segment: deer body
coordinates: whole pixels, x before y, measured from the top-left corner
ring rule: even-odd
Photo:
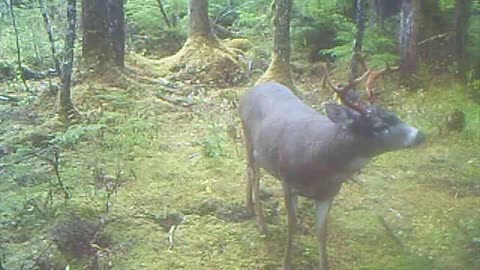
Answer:
[[[285,269],[291,269],[291,253],[293,237],[297,223],[296,210],[297,194],[314,200],[316,206],[317,234],[320,251],[320,270],[327,270],[326,237],[326,221],[333,198],[339,191],[344,181],[350,176],[361,169],[372,157],[381,153],[418,144],[424,138],[417,129],[400,122],[392,134],[375,134],[369,130],[368,122],[358,113],[344,106],[331,104],[326,106],[328,117],[321,114],[306,105],[285,86],[275,83],[266,83],[254,87],[240,99],[240,115],[244,132],[248,160],[247,173],[248,177],[247,188],[247,208],[256,214],[258,228],[263,233],[267,232],[259,196],[259,177],[258,170],[262,168],[282,182],[288,219],[288,235],[286,255],[283,264]],[[393,139],[386,136],[395,135]]]

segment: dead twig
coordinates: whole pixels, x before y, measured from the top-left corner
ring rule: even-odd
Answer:
[[[433,36],[426,39],[425,39],[417,44],[420,46],[424,44],[438,39],[447,38],[456,34],[453,32],[446,32],[448,33],[444,33]]]
[[[183,99],[175,99],[159,94],[161,93],[155,93],[154,96],[173,105],[178,106],[184,107],[185,108],[189,108],[194,105],[196,105],[197,104],[193,102],[189,102]]]

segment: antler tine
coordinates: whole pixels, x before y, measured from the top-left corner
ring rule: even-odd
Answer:
[[[357,96],[353,93],[353,87],[362,81],[370,74],[370,70],[368,70],[361,76],[355,79],[350,81],[349,83],[344,86],[336,86],[331,82],[328,71],[326,65],[323,65],[324,73],[323,81],[323,85],[329,86],[339,97],[342,103],[348,107],[357,111],[363,114],[367,114],[368,110],[365,108],[364,104],[361,104],[360,98]],[[352,100],[352,95],[355,95],[354,100]],[[352,92],[348,92],[350,89]],[[362,61],[364,63],[363,58]],[[350,93],[350,98],[349,96]]]
[[[363,80],[370,74],[370,70],[367,70],[363,75],[354,80],[351,80],[346,86],[340,87],[335,88],[335,91],[344,105],[361,113],[362,114],[368,114],[368,110],[365,106],[365,103],[363,103],[358,95],[354,91],[354,87]]]
[[[398,66],[391,67],[387,64],[388,65],[384,68],[379,70],[373,71],[372,70],[368,76],[366,83],[366,88],[369,101],[372,102],[374,97],[374,88],[373,86],[376,80],[385,74],[389,72],[394,72],[399,70]]]
[[[327,86],[331,88],[332,88],[332,90],[336,91],[339,89],[335,86],[334,86],[330,79],[328,69],[326,63],[325,63],[321,65],[324,73],[322,81],[322,85]]]
[[[342,91],[347,91],[349,89],[353,89],[353,87],[354,87],[366,78],[368,77],[371,72],[371,71],[367,69],[367,70],[364,74],[359,77],[355,79],[350,81],[348,84],[338,90]]]

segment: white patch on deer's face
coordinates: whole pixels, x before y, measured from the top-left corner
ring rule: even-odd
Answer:
[[[410,126],[408,128],[407,135],[405,139],[404,145],[407,147],[411,145],[415,144],[416,139],[419,133],[419,131],[417,128]]]
[[[379,133],[377,138],[381,141],[383,146],[379,148],[379,151],[382,152],[392,151],[413,146],[418,144],[419,136],[421,132],[416,128],[404,123],[397,124],[399,125],[392,126],[380,133]]]

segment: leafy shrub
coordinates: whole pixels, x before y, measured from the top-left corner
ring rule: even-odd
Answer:
[[[224,156],[226,155],[225,144],[228,140],[224,127],[216,123],[211,123],[209,127],[209,135],[203,143],[203,147],[205,155],[212,158]]]

